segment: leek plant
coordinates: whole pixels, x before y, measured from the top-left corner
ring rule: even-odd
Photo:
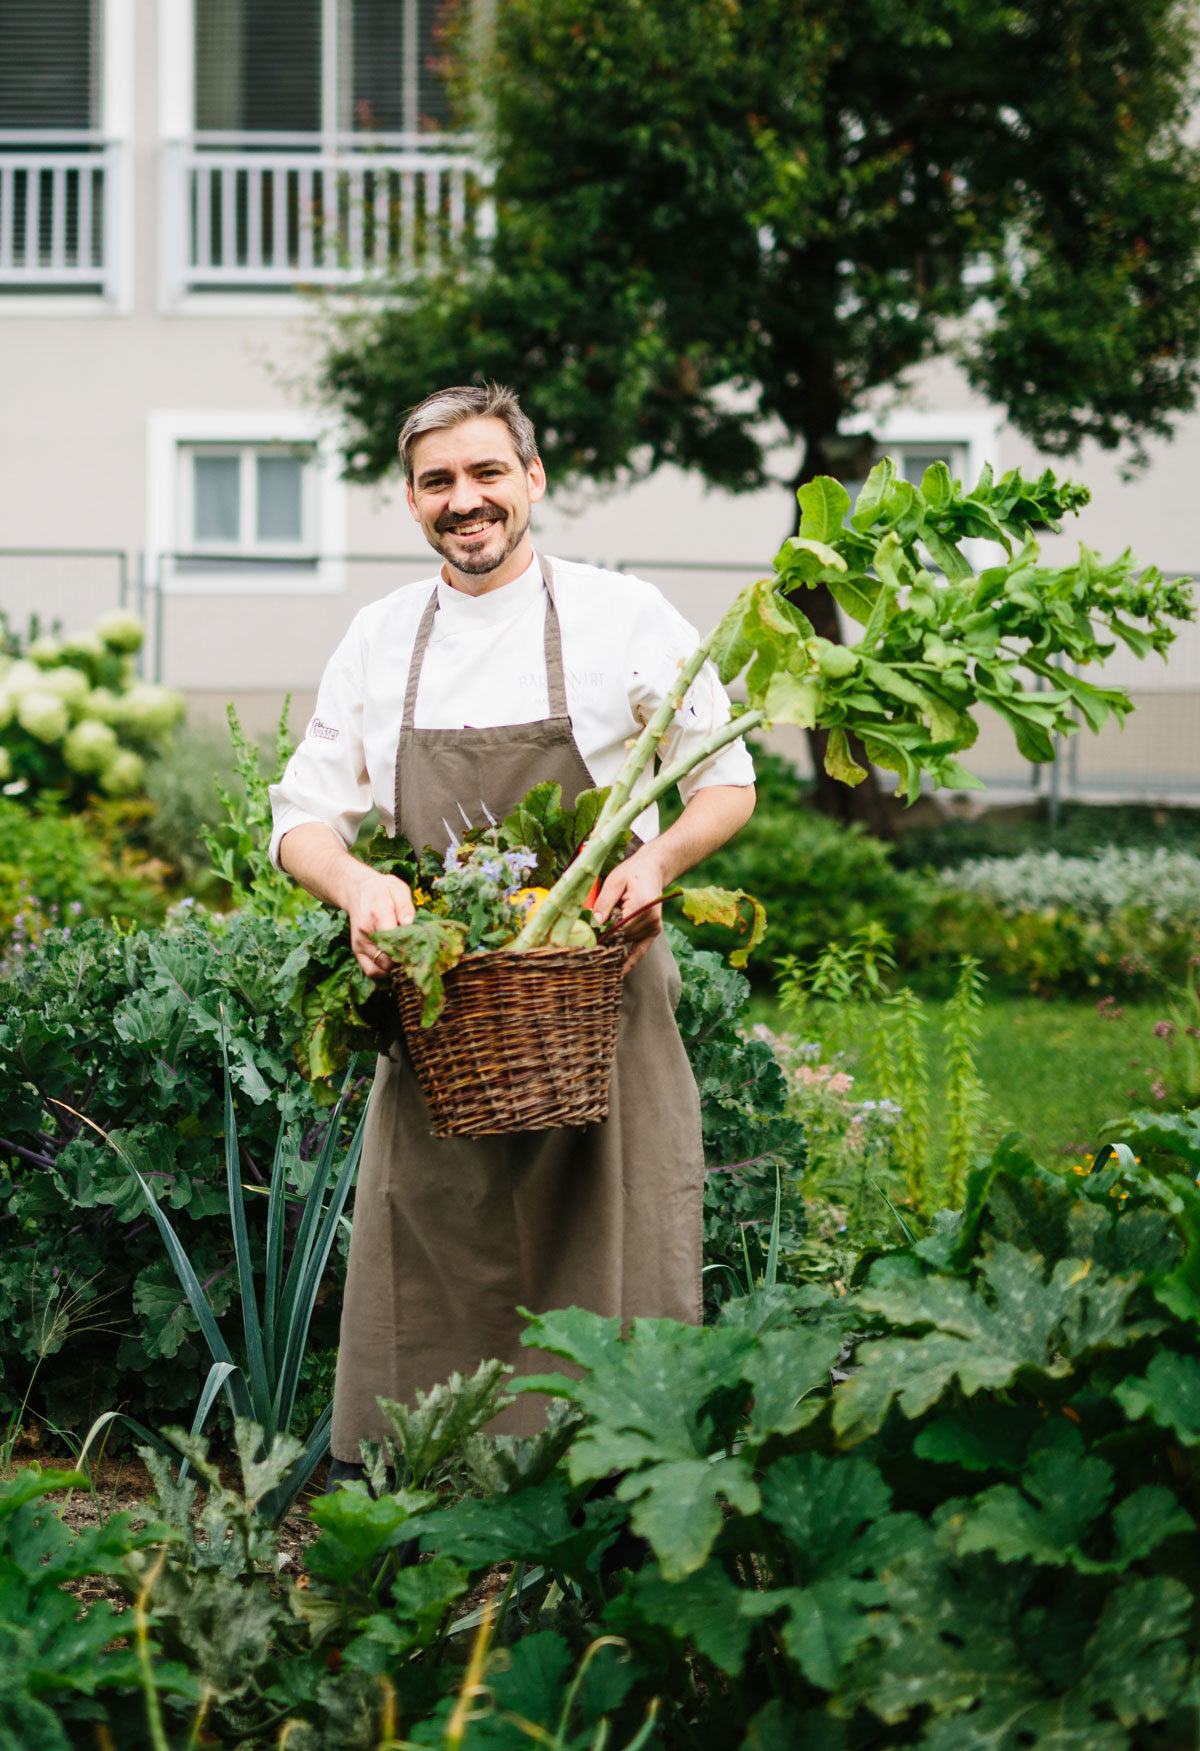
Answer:
[[[288,1255],[285,1218],[289,1202],[288,1169],[293,1163],[286,1122],[281,1120],[269,1183],[265,1266],[259,1286],[252,1259],[231,1078],[225,1061],[224,1145],[230,1227],[246,1360],[235,1361],[202,1282],[151,1186],[112,1138],[106,1138],[138,1182],[212,1359],[192,1423],[192,1435],[199,1433],[220,1393],[224,1393],[235,1418],[256,1425],[264,1453],[291,1430],[303,1359],[318,1291],[360,1159],[366,1116],[364,1111],[339,1166],[334,1163],[353,1066],[327,1126],[313,1177],[301,1205],[299,1223]],[[306,1485],[328,1449],[333,1404],[328,1405],[307,1436],[302,1449],[280,1482],[256,1503],[258,1513],[273,1522],[279,1520]],[[83,1453],[104,1426],[118,1418],[161,1451],[167,1450],[162,1439],[118,1410],[99,1417],[88,1436]]]

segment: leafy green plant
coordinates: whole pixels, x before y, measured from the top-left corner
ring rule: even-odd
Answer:
[[[308,1190],[299,1203],[288,1256],[289,1180],[296,1178],[296,1163],[285,1120],[280,1126],[269,1183],[262,1293],[255,1279],[231,1080],[226,1062],[224,1129],[226,1185],[236,1280],[233,1297],[240,1309],[245,1361],[235,1362],[203,1283],[148,1180],[113,1139],[109,1140],[140,1188],[212,1359],[194,1417],[191,1434],[198,1435],[218,1394],[224,1392],[235,1417],[258,1428],[265,1448],[291,1433],[301,1369],[318,1293],[358,1165],[366,1117],[364,1112],[338,1169],[332,1163],[340,1135],[345,1093],[331,1115]],[[327,1452],[333,1411],[328,1403],[288,1471],[256,1505],[271,1520],[285,1514]],[[145,1434],[138,1424],[120,1412],[106,1412],[91,1433],[118,1417]]]
[[[1046,474],[1029,484],[1014,470],[997,482],[988,466],[969,492],[936,462],[916,488],[886,458],[872,470],[853,507],[841,483],[824,476],[800,486],[801,528],[776,555],[774,577],[749,585],[681,667],[676,683],[635,741],[578,853],[513,945],[518,951],[565,939],[597,874],[639,812],[740,733],[774,722],[827,731],[825,769],[832,778],[856,785],[868,775],[851,755],[848,735],[855,734],[872,761],[899,773],[899,790],[912,802],[925,775],[936,784],[980,786],[957,760],[979,734],[971,708],[989,706],[1013,730],[1020,753],[1034,761],[1054,759],[1054,736],[1075,731],[1077,711],[1093,730],[1132,708],[1124,692],[1084,682],[1074,670],[1103,655],[1102,631],[1141,656],[1167,648],[1175,635],[1169,622],[1193,615],[1189,587],[1166,580],[1152,567],[1138,574],[1128,552],[1106,566],[1086,548],[1070,567],[1042,567],[1035,535],[1086,503],[1087,491]],[[681,761],[654,767],[663,739],[705,662],[711,659],[725,683],[744,676],[748,706]],[[819,636],[797,604],[806,590],[828,590],[864,632],[849,648]],[[975,575],[960,546],[966,538],[982,536],[1001,547],[1005,560]],[[1042,691],[1026,690],[1021,674],[1037,681]]]
[[[105,1719],[105,1701],[113,1691],[130,1691],[140,1684],[136,1656],[127,1645],[113,1645],[125,1627],[108,1600],[93,1604],[84,1613],[63,1584],[96,1575],[131,1578],[133,1554],[150,1550],[170,1534],[167,1526],[122,1512],[93,1527],[71,1532],[59,1519],[50,1498],[62,1490],[87,1485],[80,1472],[23,1470],[0,1481],[0,1749],[9,1751],[70,1751],[89,1722]]]
[[[315,905],[312,897],[286,874],[273,866],[269,856],[272,816],[269,786],[281,777],[293,746],[288,726],[291,696],[285,699],[276,733],[273,772],[263,774],[259,746],[243,732],[236,709],[231,702],[227,709],[238,789],[216,780],[216,787],[226,819],[216,828],[201,826],[201,833],[210,855],[214,871],[230,890],[233,905],[267,917],[286,919]]]
[[[945,1201],[953,1207],[961,1202],[985,1098],[976,1063],[981,1030],[982,990],[984,980],[978,962],[964,956],[955,992],[947,1006],[943,1026],[946,1045],[945,1143]]]
[[[666,1741],[690,1746],[941,1743],[1058,1745],[1065,1722],[1080,1743],[1126,1748],[1159,1721],[1167,1743],[1188,1743],[1196,1728],[1196,1657],[1188,1638],[1197,1551],[1193,1500],[1200,1427],[1194,1412],[1200,1194],[1186,1177],[1100,1154],[1090,1177],[1048,1174],[1009,1143],[969,1177],[964,1210],[942,1216],[926,1238],[887,1248],[846,1296],[778,1287],[729,1305],[720,1324],[699,1329],[646,1320],[623,1336],[619,1322],[568,1309],[531,1320],[528,1342],[569,1360],[579,1377],[535,1376],[583,1415],[558,1476],[499,1498],[436,1507],[423,1518],[422,1542],[482,1573],[491,1562],[544,1559],[555,1518],[574,1493],[617,1477],[605,1506],[554,1547],[558,1570],[598,1625],[626,1637],[641,1672],[633,1697],[659,1696]],[[644,1542],[640,1568],[600,1579],[619,1524]]]
[[[0,1195],[8,1224],[0,1274],[0,1322],[5,1360],[0,1409],[13,1410],[24,1392],[23,1359],[33,1364],[40,1344],[30,1302],[44,1304],[59,1279],[76,1284],[83,1300],[63,1330],[53,1369],[42,1370],[31,1410],[79,1436],[105,1406],[130,1402],[152,1421],[181,1421],[207,1359],[195,1320],[133,1179],[114,1152],[74,1112],[107,1129],[156,1191],[220,1317],[228,1309],[236,1268],[230,1249],[222,1144],[224,1121],[222,1026],[239,1110],[245,1177],[266,1186],[282,1117],[295,1128],[297,1148],[286,1157],[296,1190],[303,1191],[325,1134],[328,1112],[291,1067],[300,1024],[286,1006],[296,963],[322,913],[316,908],[284,924],[242,913],[219,922],[184,909],[162,930],[120,931],[97,920],[50,932],[0,989]],[[80,1327],[92,1298],[104,1295],[121,1311],[116,1342]],[[318,1309],[312,1336],[319,1351],[336,1340],[335,1306]],[[345,1266],[342,1246],[331,1255],[335,1280]]]

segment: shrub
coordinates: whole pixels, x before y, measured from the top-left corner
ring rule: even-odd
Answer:
[[[129,852],[116,851],[88,817],[65,813],[51,800],[33,809],[0,795],[0,946],[0,966],[11,972],[15,962],[47,928],[90,917],[118,917],[126,923],[147,923],[162,917],[166,902],[155,882],[138,873],[138,866]]]
[[[1152,850],[1105,848],[1086,857],[1068,857],[1055,851],[1031,852],[1012,858],[988,858],[969,861],[943,873],[943,883],[958,892],[987,898],[1008,915],[1068,909],[1084,919],[1106,922],[1128,913],[1140,914],[1160,927],[1200,932],[1200,855],[1161,847]]]
[[[1057,825],[1051,826],[1046,799],[1033,803],[990,809],[971,821],[949,820],[941,824],[904,830],[891,848],[893,863],[900,869],[951,868],[971,859],[1016,857],[1024,853],[1052,850],[1064,856],[1090,856],[1099,846],[1149,850],[1163,846],[1200,854],[1200,809],[1193,807],[1168,807],[1152,804],[1102,804],[1068,801],[1061,803]]]
[[[65,639],[37,635],[35,626],[24,640],[0,618],[0,776],[9,794],[35,797],[49,790],[79,805],[94,790],[109,796],[132,796],[142,787],[146,756],[183,717],[183,697],[169,688],[136,678],[131,657],[142,645],[142,627],[137,617],[119,610],[101,618],[94,629]]]

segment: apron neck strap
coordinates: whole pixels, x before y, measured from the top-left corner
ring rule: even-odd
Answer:
[[[544,651],[550,718],[567,718],[568,714],[560,625],[555,601],[552,569],[545,557],[535,554],[547,594],[544,633]],[[402,732],[413,729],[417,696],[423,664],[438,607],[439,594],[436,582],[418,627],[409,669],[401,723]]]

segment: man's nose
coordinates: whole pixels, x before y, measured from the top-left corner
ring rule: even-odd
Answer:
[[[479,501],[478,489],[470,477],[464,473],[456,476],[451,486],[447,508],[456,515],[469,510],[477,508]]]

